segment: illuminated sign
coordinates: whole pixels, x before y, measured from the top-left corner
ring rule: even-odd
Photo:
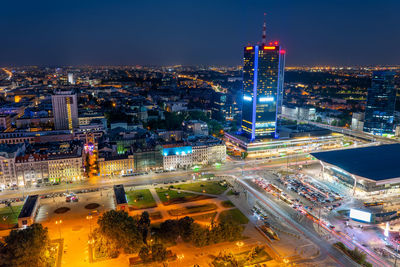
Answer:
[[[192,147],[190,146],[185,146],[181,147],[177,147],[167,148],[163,148],[163,152],[161,153],[165,156],[178,155],[186,156],[184,155],[191,154],[192,152]]]
[[[252,97],[248,96],[243,96],[243,99],[247,101],[252,101]]]
[[[253,50],[253,47],[251,45],[250,47],[246,47],[246,50]]]
[[[366,222],[371,222],[371,213],[354,209],[350,209],[350,218],[361,221]]]
[[[270,102],[274,101],[274,97],[260,97],[259,100],[261,102]]]
[[[263,49],[266,50],[274,50],[277,48],[274,46],[264,46]]]

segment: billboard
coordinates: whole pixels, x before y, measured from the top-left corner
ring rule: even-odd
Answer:
[[[372,214],[368,212],[358,210],[354,209],[350,209],[350,218],[356,220],[364,222],[371,222],[371,220]]]

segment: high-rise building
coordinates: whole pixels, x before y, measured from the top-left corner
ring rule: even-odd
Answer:
[[[68,83],[72,85],[76,84],[75,83],[74,74],[72,73],[68,73]]]
[[[264,22],[263,36],[261,45],[247,46],[244,49],[243,84],[242,128],[251,141],[257,137],[268,136],[272,136],[276,137],[277,115],[281,108],[282,104],[284,75],[285,56],[285,52],[281,47],[278,42],[266,42],[266,23]]]
[[[55,129],[58,130],[72,130],[78,126],[78,113],[77,96],[74,92],[70,91],[56,91],[54,95],[52,95],[52,108],[53,112]]]
[[[372,73],[372,81],[371,86],[368,90],[367,101],[365,112],[364,131],[370,133],[378,135],[394,134],[393,127],[396,96],[396,92],[394,82],[394,73],[389,71],[377,71]]]

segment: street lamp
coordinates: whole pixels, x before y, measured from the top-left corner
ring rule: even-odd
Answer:
[[[58,220],[58,222],[56,219],[55,224],[58,225],[60,240],[61,238],[61,226],[62,220]]]
[[[237,247],[238,245],[238,249],[240,252],[241,247],[245,244],[241,241],[237,241],[239,242],[236,242]]]
[[[179,254],[181,255],[177,255],[178,260],[180,260],[180,261],[184,259],[184,254]]]
[[[94,218],[90,215],[89,215],[85,217],[87,218],[85,219],[89,220],[90,234],[91,236],[92,231],[91,226],[91,222],[92,220],[90,219]]]

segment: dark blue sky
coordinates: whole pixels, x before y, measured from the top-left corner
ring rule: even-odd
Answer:
[[[143,0],[139,1],[129,0],[67,0],[38,1],[14,0],[0,2],[0,66],[36,64],[40,65],[95,64],[125,64],[129,65],[142,64],[160,65],[171,64],[198,64],[233,65],[242,63],[242,47],[249,42],[254,43],[261,39],[263,13],[267,12],[267,35],[271,40],[279,39],[287,51],[287,65],[313,65],[400,64],[400,22],[399,17],[400,1],[396,0],[292,0],[258,0],[201,0],[191,1]]]

